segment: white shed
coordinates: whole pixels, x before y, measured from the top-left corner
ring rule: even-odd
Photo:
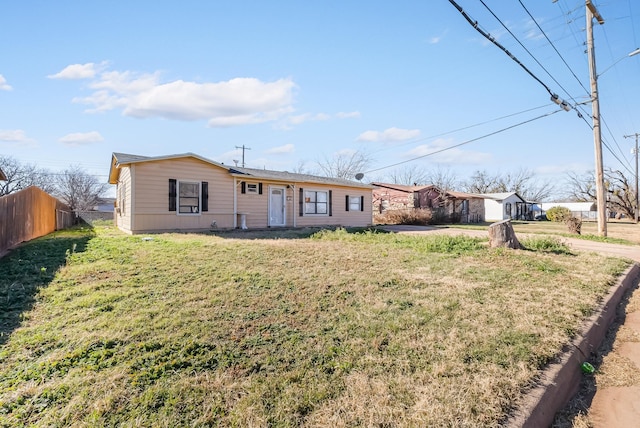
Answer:
[[[526,219],[531,211],[531,203],[528,203],[515,192],[508,192],[504,193],[496,193],[480,194],[484,198],[485,210],[485,215],[486,221],[499,221],[509,219]]]

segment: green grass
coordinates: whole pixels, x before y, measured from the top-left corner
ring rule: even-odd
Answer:
[[[269,240],[247,234],[127,236],[101,224],[98,228],[56,233],[30,242],[0,260],[0,299],[3,311],[3,340],[0,350],[0,426],[429,426],[498,426],[534,382],[541,368],[566,344],[627,264],[620,260],[588,254],[573,254],[552,240],[528,242],[524,251],[487,248],[486,240],[449,236],[421,237],[382,233],[371,230],[341,230],[301,234],[271,232]]]

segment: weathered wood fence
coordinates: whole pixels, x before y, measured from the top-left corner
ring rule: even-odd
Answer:
[[[16,244],[49,234],[53,231],[70,227],[74,222],[74,214],[65,204],[37,187],[33,186],[12,194],[0,197],[0,256]]]

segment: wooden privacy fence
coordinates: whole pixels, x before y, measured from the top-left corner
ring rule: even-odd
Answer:
[[[37,187],[32,186],[28,188],[12,194],[0,197],[0,255],[4,254],[6,250],[19,243],[30,240],[73,225],[74,221],[74,215],[68,207],[60,201]]]

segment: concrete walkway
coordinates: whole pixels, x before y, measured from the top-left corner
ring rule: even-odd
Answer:
[[[594,381],[588,386],[583,385],[583,389],[590,389],[579,393],[581,399],[587,399],[588,408],[587,415],[582,415],[582,425],[574,424],[574,426],[591,426],[595,428],[622,428],[640,426],[640,381],[632,381],[622,382],[622,386],[606,386],[598,387]],[[640,337],[640,304],[627,305],[627,311],[615,325],[613,314],[608,318],[617,332],[623,325],[630,333],[622,335],[616,334],[612,343],[607,344],[606,358],[615,361],[626,361],[630,363],[632,370],[640,371],[640,343],[637,338]],[[630,259],[640,263],[640,246],[633,246],[604,243],[578,239],[561,237],[560,239],[575,251],[593,252]],[[476,230],[449,228],[443,228],[428,226],[394,226],[384,226],[384,229],[397,233],[422,235],[433,234],[461,235],[488,238],[488,232],[484,230]],[[634,299],[640,302],[640,291],[636,291],[637,279],[631,278],[635,282],[627,288],[634,290],[629,299]],[[530,421],[518,422],[517,426],[536,426]],[[600,317],[596,320],[595,324],[604,318]],[[591,344],[597,348],[599,344]],[[523,238],[523,233],[517,235]]]

